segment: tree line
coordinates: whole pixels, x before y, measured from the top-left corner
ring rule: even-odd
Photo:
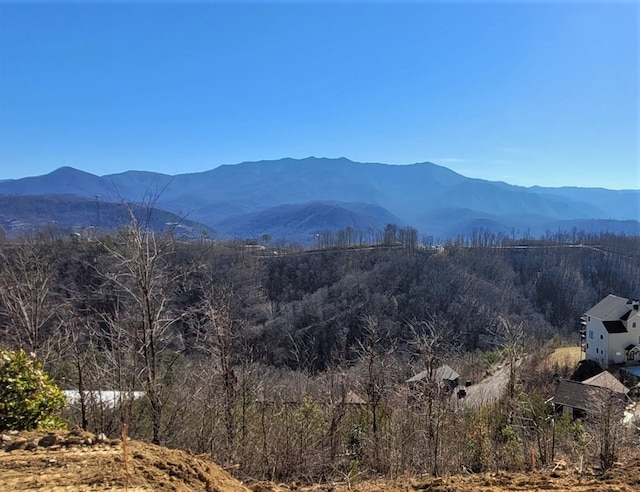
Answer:
[[[583,312],[609,293],[630,296],[639,290],[638,238],[606,235],[587,238],[590,247],[556,248],[552,242],[537,244],[540,248],[510,249],[491,243],[472,245],[454,241],[440,249],[414,247],[278,251],[278,255],[260,255],[240,242],[177,241],[171,233],[157,234],[133,216],[130,226],[113,235],[92,239],[35,237],[0,244],[0,318],[3,346],[32,351],[64,388],[80,390],[80,402],[67,416],[79,426],[116,435],[125,422],[132,436],[208,454],[223,464],[239,464],[240,474],[257,478],[315,480],[331,477],[354,479],[362,473],[450,472],[463,470],[526,469],[550,462],[559,452],[576,457],[592,452],[587,427],[565,419],[552,428],[545,401],[553,391],[554,370],[540,369],[539,358],[554,335],[576,340],[578,319]],[[463,408],[435,378],[435,369],[446,361],[477,383],[499,358],[511,364],[507,396],[480,408]],[[144,391],[142,399],[124,398],[115,405],[100,404],[92,390]],[[431,368],[419,389],[408,387],[404,381],[426,368]],[[399,231],[390,227],[388,245],[395,244]],[[415,236],[405,230],[407,242],[415,246]]]

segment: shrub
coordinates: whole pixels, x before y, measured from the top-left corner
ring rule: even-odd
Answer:
[[[42,368],[41,364],[23,351],[0,350],[0,431],[9,430],[29,430],[39,428],[63,428],[64,424],[59,417],[65,403],[64,395],[58,386]]]

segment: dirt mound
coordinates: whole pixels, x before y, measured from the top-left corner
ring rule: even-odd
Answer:
[[[618,463],[610,470],[601,475],[592,471],[579,474],[561,461],[549,469],[526,473],[516,472],[503,472],[453,475],[441,477],[408,477],[391,480],[386,479],[357,481],[353,483],[345,483],[318,484],[311,486],[295,486],[277,485],[263,482],[252,485],[251,489],[257,492],[379,492],[410,492],[421,491],[444,492],[524,492],[537,491],[580,492],[635,492],[640,490],[640,458],[636,457],[624,462]]]
[[[3,434],[0,453],[0,491],[19,491],[36,490],[48,492],[77,491],[154,491],[158,490],[175,491],[200,491],[213,492],[232,491],[245,492],[249,490],[216,465],[182,451],[169,449],[136,441],[127,441],[126,460],[121,440],[111,440],[82,431],[66,432],[29,432]]]
[[[303,487],[290,487],[265,483],[257,484],[251,487],[256,492],[291,492],[295,491],[318,492],[409,492],[421,491],[442,492],[519,492],[542,491],[575,492],[635,492],[640,490],[640,460],[635,460],[625,465],[619,465],[603,475],[585,474],[578,474],[570,470],[551,470],[528,473],[514,473],[504,472],[457,475],[445,477],[428,477],[420,478],[414,477],[400,478],[392,481],[383,479],[351,483],[336,483]]]
[[[550,469],[527,473],[509,473],[505,472],[455,475],[444,477],[410,477],[393,480],[377,480],[323,484],[308,486],[278,484],[258,482],[246,487],[213,463],[184,452],[135,441],[127,441],[126,461],[121,440],[112,440],[81,431],[66,432],[30,432],[2,434],[0,444],[0,491],[18,491],[37,490],[46,492],[97,491],[129,491],[134,492],[164,490],[168,491],[249,492],[329,491],[334,492],[403,492],[418,491],[459,492],[548,491],[593,492],[630,492],[640,490],[640,458],[636,450],[631,450],[626,459],[601,475],[591,472],[579,474],[561,462]]]

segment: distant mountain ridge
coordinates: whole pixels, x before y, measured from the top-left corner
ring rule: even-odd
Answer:
[[[51,194],[49,195],[0,195],[0,226],[7,231],[17,234],[24,232],[61,232],[73,234],[82,232],[87,233],[90,228],[92,234],[121,229],[131,222],[132,214],[156,231],[165,231],[175,229],[174,233],[180,237],[199,237],[205,234],[211,234],[212,230],[206,226],[165,211],[155,208],[149,217],[145,208],[129,204],[110,202],[99,202],[95,199],[66,194]]]
[[[156,207],[212,227],[221,236],[246,237],[264,234],[295,240],[307,238],[317,230],[335,230],[346,227],[382,227],[389,221],[414,226],[423,234],[444,238],[478,229],[502,232],[515,230],[539,236],[549,229],[580,227],[590,231],[613,230],[636,234],[640,233],[640,190],[613,190],[582,188],[529,188],[465,177],[449,169],[429,162],[405,165],[354,162],[344,158],[332,159],[311,157],[304,159],[282,159],[221,166],[208,171],[171,176],[159,173],[136,171],[98,176],[68,167],[58,169],[46,175],[0,182],[0,195],[37,195],[70,194],[105,202],[142,202],[154,197]]]

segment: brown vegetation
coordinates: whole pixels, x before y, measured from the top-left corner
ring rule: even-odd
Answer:
[[[304,252],[284,250],[268,256],[237,243],[179,242],[168,232],[158,237],[136,221],[118,235],[85,241],[42,237],[0,245],[0,326],[3,345],[32,349],[65,389],[81,389],[80,403],[67,409],[66,419],[85,430],[116,439],[125,423],[133,439],[149,440],[210,457],[244,479],[306,484],[344,482],[352,485],[368,478],[433,475],[440,477],[528,472],[549,468],[562,458],[571,470],[601,464],[604,449],[609,465],[626,449],[638,445],[637,433],[597,426],[612,420],[574,421],[553,414],[547,402],[557,382],[556,364],[546,364],[549,353],[577,333],[578,316],[593,302],[610,292],[625,293],[640,290],[640,252],[636,238],[601,236],[599,248],[568,248],[540,245],[532,249],[508,248],[501,244],[450,244],[440,249],[377,247]],[[467,401],[435,377],[438,366],[447,362],[470,384]],[[113,390],[124,396],[116,401],[102,401],[86,390]],[[406,381],[425,369],[427,375],[413,388]],[[140,400],[126,397],[130,391],[144,392]],[[476,404],[468,404],[474,391]]]

